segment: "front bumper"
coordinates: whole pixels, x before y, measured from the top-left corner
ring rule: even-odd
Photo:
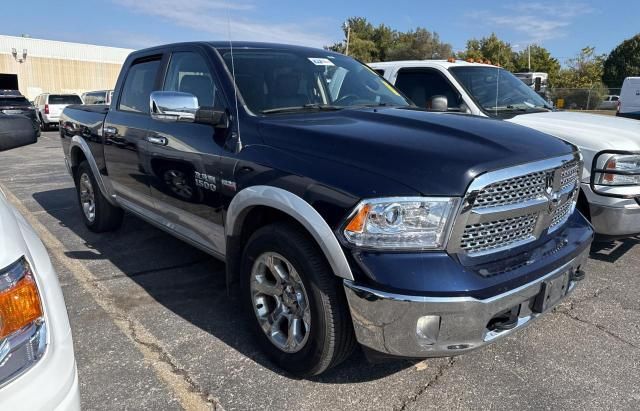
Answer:
[[[344,284],[357,339],[360,344],[379,352],[396,356],[420,358],[458,355],[479,348],[516,331],[529,324],[544,313],[534,312],[532,308],[536,299],[540,294],[545,282],[565,272],[574,273],[585,263],[589,253],[588,248],[575,258],[544,276],[522,286],[487,299],[478,299],[471,297],[434,297],[408,296],[382,292],[345,280]],[[509,329],[494,328],[490,324],[495,317],[515,308],[517,315],[517,322]],[[566,297],[574,288],[576,282],[570,274]],[[562,301],[565,297],[561,297],[554,305]],[[553,307],[547,307],[546,313]]]
[[[612,207],[594,204],[590,205],[591,221],[595,229],[598,234],[613,236],[621,236],[634,235],[640,233],[640,206],[634,201],[630,201],[628,205],[620,207]]]

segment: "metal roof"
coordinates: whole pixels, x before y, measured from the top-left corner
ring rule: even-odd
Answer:
[[[133,50],[129,49],[59,41],[0,35],[0,54],[12,54],[12,49],[16,50],[18,57],[22,56],[23,50],[27,49],[27,58],[32,57],[54,58],[55,59],[88,61],[121,64]]]

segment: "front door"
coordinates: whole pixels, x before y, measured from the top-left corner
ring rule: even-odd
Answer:
[[[150,160],[149,175],[151,192],[158,210],[166,220],[175,224],[175,230],[188,237],[193,239],[220,254],[224,253],[224,233],[221,194],[220,157],[224,151],[222,147],[226,139],[227,129],[219,129],[210,125],[185,122],[168,122],[160,120],[152,120],[154,124],[150,127],[149,144]],[[197,97],[199,106],[213,107],[217,110],[226,110],[227,106],[216,77],[206,55],[196,48],[186,48],[173,49],[161,89],[165,91],[187,92]]]

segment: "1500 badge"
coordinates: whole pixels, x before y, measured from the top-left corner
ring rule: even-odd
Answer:
[[[202,188],[206,190],[213,191],[213,192],[217,191],[216,178],[215,176],[202,173],[195,171],[195,185]]]

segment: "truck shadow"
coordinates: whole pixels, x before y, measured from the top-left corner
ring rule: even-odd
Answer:
[[[239,308],[240,301],[227,295],[223,263],[134,216],[127,214],[123,225],[117,232],[100,234],[91,233],[83,224],[73,187],[34,193],[33,198],[57,223],[60,227],[49,228],[68,248],[77,250],[64,253],[71,259],[84,260],[99,282],[111,282],[109,288],[113,290],[113,297],[118,305],[134,315],[144,315],[140,293],[127,292],[127,277],[145,290],[148,295],[167,309],[275,373],[284,374],[281,370],[273,366],[261,352],[250,330],[250,320]],[[416,361],[396,360],[375,364],[368,363],[359,349],[349,360],[330,371],[311,380],[323,383],[355,383],[380,379],[410,367]],[[71,244],[76,239],[65,236],[67,228],[81,239],[84,244]],[[116,267],[117,271],[98,262],[105,259]],[[142,322],[149,328],[148,322],[153,320],[146,317]]]
[[[599,239],[593,243],[590,252],[590,258],[596,260],[610,263],[614,263],[622,257],[636,245],[640,244],[640,236],[630,237],[630,238],[615,240],[607,240]]]

